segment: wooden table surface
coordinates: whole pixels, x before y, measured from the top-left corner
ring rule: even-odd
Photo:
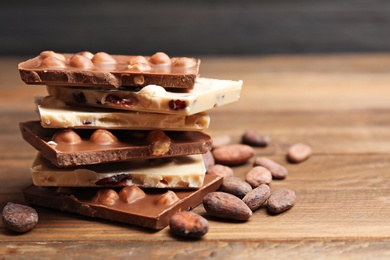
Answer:
[[[290,175],[284,180],[271,182],[271,190],[282,187],[293,189],[297,195],[296,206],[281,215],[271,216],[263,209],[257,210],[248,222],[241,223],[209,219],[210,230],[203,239],[195,241],[178,239],[172,236],[167,228],[157,232],[144,229],[37,207],[40,219],[38,226],[28,233],[16,235],[7,231],[1,223],[0,230],[0,255],[6,259],[23,258],[49,259],[56,257],[63,259],[79,258],[105,259],[109,256],[122,259],[134,258],[189,259],[211,258],[216,259],[234,259],[262,257],[295,258],[363,258],[367,256],[378,258],[390,258],[390,123],[390,54],[350,54],[294,56],[232,57],[202,58],[201,76],[225,79],[244,80],[244,85],[240,102],[211,110],[211,126],[206,132],[213,136],[228,134],[236,144],[245,130],[251,128],[269,135],[272,143],[266,148],[256,148],[256,155],[266,156],[286,166]],[[20,80],[16,64],[25,58],[0,58],[0,207],[4,206],[8,201],[23,203],[21,189],[31,183],[29,169],[36,151],[23,141],[18,129],[18,122],[37,118],[33,104],[33,95],[46,93],[44,86],[27,86]],[[290,164],[284,159],[289,145],[303,141],[312,147],[313,155],[309,160],[299,164]],[[236,176],[243,177],[251,167],[252,159],[248,164],[233,168]],[[205,210],[200,205],[195,211],[205,216]]]

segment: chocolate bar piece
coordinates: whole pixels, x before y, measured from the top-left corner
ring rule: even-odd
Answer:
[[[114,130],[110,131],[101,129],[96,130],[90,129],[55,129],[43,128],[38,121],[28,121],[19,124],[23,138],[36,149],[40,151],[44,157],[58,167],[95,164],[109,162],[124,161],[134,159],[143,159],[158,158],[205,153],[211,149],[212,140],[210,136],[202,132],[190,131],[163,131],[159,130],[149,131]]]
[[[79,214],[95,218],[100,218],[140,226],[157,230],[164,228],[168,225],[170,217],[177,212],[191,209],[200,204],[206,194],[217,190],[220,186],[222,181],[221,177],[214,175],[205,175],[204,186],[195,190],[176,190],[174,191],[162,189],[142,189],[136,186],[131,186],[125,187],[119,190],[109,189],[80,188],[78,189],[30,186],[23,190],[24,197],[27,203]]]
[[[122,88],[109,90],[101,88],[97,88],[85,87],[81,88],[60,86],[47,86],[48,94],[67,103],[71,105],[91,106],[103,108],[109,108],[138,111],[159,113],[174,114],[190,115],[205,111],[216,107],[235,102],[239,99],[242,86],[242,81],[223,80],[203,78],[198,78],[192,91],[183,93],[168,91],[161,86],[153,85],[149,85],[137,91],[130,91]]]
[[[177,156],[173,157],[157,159],[134,160],[123,162],[101,164],[62,168],[58,168],[53,165],[39,153],[32,164],[31,170],[32,178],[34,185],[39,186],[87,187],[121,187],[135,185],[140,187],[157,188],[167,188],[176,189],[197,188],[202,187],[206,170],[201,154]]]
[[[38,56],[34,58],[23,62],[18,65],[20,75],[23,81],[28,84],[58,85],[75,86],[95,86],[111,88],[117,88],[121,86],[136,86],[141,87],[153,84],[169,88],[177,88],[192,89],[199,72],[200,59],[181,57],[171,58],[164,53],[159,52],[149,57],[145,56],[112,55],[102,52],[94,54],[88,52],[84,52],[73,54],[62,54],[51,51],[44,51]]]
[[[86,107],[74,107],[66,106],[64,102],[49,96],[42,99],[41,103],[38,107],[42,126],[46,128],[90,128],[141,130],[148,130],[157,129],[173,131],[199,131],[207,129],[210,123],[210,118],[207,112],[202,112],[192,115],[180,115],[164,114],[141,112],[118,110],[111,110]]]

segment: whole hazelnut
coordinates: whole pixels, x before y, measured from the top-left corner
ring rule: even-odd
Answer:
[[[77,55],[80,55],[85,57],[89,59],[92,59],[94,56],[94,54],[88,51],[85,51],[77,53]]]
[[[59,143],[74,144],[80,143],[82,140],[80,136],[75,132],[71,129],[63,129],[53,135],[52,140],[53,141],[59,144]]]
[[[66,67],[63,61],[54,56],[50,56],[45,58],[40,65],[43,68],[64,68]]]
[[[110,55],[104,52],[97,52],[92,59],[92,62],[95,64],[115,64],[116,62],[116,60]]]
[[[66,61],[66,59],[62,54],[54,52],[55,51],[44,51],[40,53],[39,57],[42,59],[44,59],[48,57],[54,57],[64,62]]]
[[[157,200],[156,203],[157,206],[168,206],[173,204],[177,201],[179,200],[179,199],[175,192],[174,192],[170,190],[160,196]]]
[[[99,129],[95,131],[94,132],[91,136],[90,139],[91,142],[101,145],[107,145],[118,142],[118,139],[110,132],[106,130],[102,129]]]
[[[144,191],[140,188],[138,186],[132,185],[133,186],[128,186],[121,189],[119,193],[119,196],[121,200],[129,204],[142,198],[146,196]]]
[[[89,59],[86,57],[81,55],[77,55],[77,54],[73,56],[72,57],[70,60],[69,65],[73,67],[85,69],[90,69],[94,68],[94,66],[90,59]]]
[[[193,59],[185,57],[180,58],[176,59],[175,59],[173,63],[173,66],[180,67],[192,67],[196,65],[196,63]]]
[[[156,53],[150,57],[150,62],[154,64],[163,65],[171,64],[171,60],[169,56],[165,53],[163,52],[158,52]]]

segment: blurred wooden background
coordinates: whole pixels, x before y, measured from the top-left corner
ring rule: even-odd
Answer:
[[[52,49],[61,52],[74,52],[85,50],[132,54],[150,54],[156,51],[164,51],[170,54],[217,55],[240,55],[286,53],[369,52],[390,51],[390,1],[386,0],[258,0],[245,0],[241,1],[221,0],[184,1],[176,0],[153,1],[149,0],[135,1],[70,0],[66,1],[44,0],[1,0],[0,5],[0,55],[35,54],[46,49]]]

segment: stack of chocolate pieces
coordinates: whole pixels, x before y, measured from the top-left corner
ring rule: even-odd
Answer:
[[[28,84],[47,85],[48,95],[35,98],[40,120],[19,123],[23,139],[39,151],[32,165],[31,172],[34,184],[23,191],[27,202],[38,205],[160,230],[167,225],[170,217],[178,211],[191,209],[199,204],[207,193],[217,190],[221,183],[221,177],[207,175],[202,155],[211,149],[212,141],[210,136],[203,132],[210,125],[210,118],[206,111],[215,107],[238,101],[243,81],[218,80],[199,77],[200,60],[186,57],[172,58],[160,52],[149,57],[141,56],[110,55],[102,52],[94,54],[87,52],[72,54],[62,54],[45,50],[39,56],[19,64],[20,77]]]

